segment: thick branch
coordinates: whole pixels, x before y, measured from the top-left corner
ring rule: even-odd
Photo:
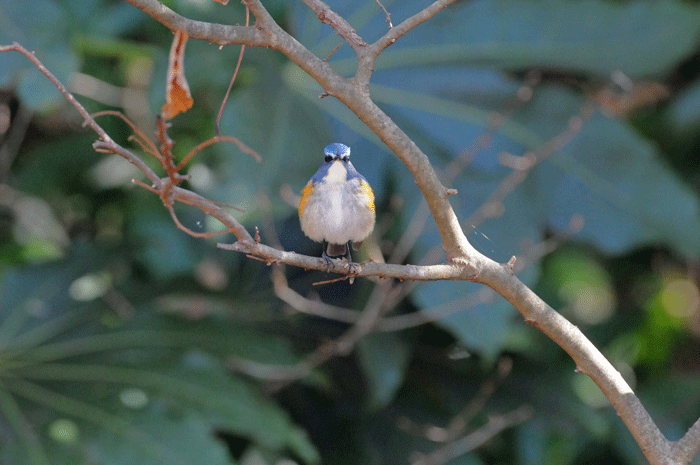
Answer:
[[[345,39],[348,44],[356,51],[367,45],[347,21],[342,17],[330,9],[324,2],[317,0],[301,0],[316,14],[320,21],[331,26],[337,31],[339,35]]]
[[[185,31],[190,38],[206,40],[220,45],[235,44],[242,44],[267,47],[272,46],[272,37],[253,26],[233,26],[192,20],[179,15],[159,1],[155,0],[125,0],[149,15],[172,31],[181,30]]]
[[[548,305],[530,289],[514,276],[505,280],[503,267],[487,266],[476,281],[487,285],[495,290],[505,298],[525,317],[526,321],[543,332],[567,352],[576,363],[577,370],[587,375],[594,381],[609,400],[636,440],[645,454],[652,464],[669,464],[670,444],[659,430],[646,410],[627,383],[620,374],[580,330]]]
[[[690,463],[693,459],[700,451],[700,417],[680,440],[675,445],[673,457],[678,463]]]

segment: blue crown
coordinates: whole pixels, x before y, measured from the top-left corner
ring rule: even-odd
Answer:
[[[341,143],[332,143],[326,146],[324,150],[324,155],[332,157],[335,159],[339,158],[348,160],[351,152],[350,147],[349,147]]]

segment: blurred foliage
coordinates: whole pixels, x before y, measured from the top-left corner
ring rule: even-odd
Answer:
[[[233,238],[195,239],[177,229],[158,198],[130,183],[141,175],[120,158],[93,152],[94,134],[82,129],[76,112],[26,58],[17,53],[0,54],[0,387],[0,461],[9,464],[88,463],[113,464],[188,463],[407,463],[417,453],[434,451],[453,435],[462,436],[485,425],[488,418],[530,404],[534,415],[450,464],[641,463],[641,451],[600,392],[561,349],[525,323],[501,298],[471,283],[401,283],[392,298],[391,315],[427,314],[434,322],[364,337],[350,356],[333,359],[302,380],[273,386],[232,371],[232,357],[273,365],[291,365],[349,325],[295,313],[274,296],[268,266],[214,247]],[[625,376],[668,438],[679,438],[700,413],[700,294],[698,290],[700,151],[700,11],[694,2],[479,0],[458,2],[398,40],[378,60],[372,90],[374,99],[419,145],[458,194],[450,198],[476,248],[498,261],[518,256],[520,278],[580,327]],[[251,229],[259,225],[264,240],[301,253],[320,254],[320,247],[301,235],[293,200],[321,161],[321,150],[328,142],[341,141],[353,147],[353,162],[376,189],[378,210],[377,230],[357,259],[408,253],[405,263],[438,262],[444,259],[436,230],[408,171],[353,114],[332,98],[318,98],[322,88],[277,52],[249,47],[222,120],[222,133],[238,137],[264,157],[259,165],[227,143],[202,150],[186,169],[191,178],[187,186],[206,197],[245,209],[235,215]],[[35,53],[90,111],[119,108],[147,134],[154,132],[154,116],[162,104],[171,32],[129,4],[118,0],[36,0],[0,4],[0,44],[19,42]],[[170,133],[180,157],[213,134],[213,121],[234,68],[239,49],[190,40],[184,65],[196,104],[175,120]],[[263,2],[285,28],[320,57],[326,57],[342,40],[301,2]],[[357,310],[364,308],[375,285],[369,280],[313,286],[324,274],[287,268],[288,285],[306,297]],[[329,1],[368,42],[379,38],[388,26],[375,1]],[[246,12],[237,2],[171,0],[165,3],[185,17],[243,25]],[[429,2],[382,0],[396,26]],[[187,206],[175,206],[182,223],[199,232],[221,227]],[[349,47],[341,46],[328,61],[340,73],[350,77],[356,62]],[[102,117],[98,121],[120,143],[129,146],[130,129],[116,118]],[[483,206],[492,194],[506,188],[507,195]],[[504,181],[521,169],[519,181]]]

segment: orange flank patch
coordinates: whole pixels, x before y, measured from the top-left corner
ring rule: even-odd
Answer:
[[[369,208],[374,212],[375,211],[374,196],[372,189],[366,181],[362,181],[361,184],[361,188],[362,192],[366,194],[369,198],[368,203]]]
[[[170,52],[166,88],[166,103],[162,108],[161,112],[163,120],[168,120],[192,107],[193,101],[187,81],[184,72],[184,57],[185,47],[188,36],[183,30],[178,30],[175,35]]]
[[[313,182],[311,181],[303,188],[299,208],[299,216],[301,217],[303,210],[305,207],[314,189],[313,186]]]

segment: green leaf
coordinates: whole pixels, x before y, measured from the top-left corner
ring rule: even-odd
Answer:
[[[164,463],[178,464],[227,465],[233,463],[222,441],[214,437],[211,422],[194,412],[183,413],[163,405],[156,404],[132,416],[131,427],[134,433],[150,439],[160,447],[155,448],[149,447],[135,447],[121,436],[101,429],[94,439],[90,441],[89,449],[104,465],[126,465],[131,464],[156,465]]]
[[[543,68],[592,73],[608,77],[616,69],[634,78],[667,72],[675,65],[692,54],[696,46],[695,38],[700,31],[700,15],[697,6],[679,2],[625,2],[587,1],[573,2],[561,0],[543,2],[514,0],[504,1],[482,0],[453,5],[433,19],[427,27],[412,31],[379,58],[377,66],[381,69],[432,64],[470,63],[512,70]],[[392,9],[392,14],[400,18],[404,10],[416,12],[420,8],[417,2],[403,2]]]
[[[134,218],[131,229],[133,236],[139,247],[139,257],[144,265],[153,273],[161,279],[165,279],[191,272],[200,257],[196,246],[194,245],[200,242],[179,229],[173,227],[173,221],[164,209],[156,210],[153,205],[157,199],[140,195],[141,202],[128,213]],[[201,221],[191,220],[185,215],[177,217],[179,221],[194,230],[203,230]],[[178,215],[193,212],[178,205],[174,208]]]
[[[406,368],[410,359],[410,347],[401,337],[393,333],[375,333],[362,338],[358,343],[357,347],[360,363],[367,378],[370,392],[370,408],[375,409],[382,408],[392,401],[397,391],[403,383]]]
[[[700,115],[697,110],[700,105],[700,81],[696,80],[683,90],[666,109],[664,112],[664,120],[675,132],[683,134],[688,133],[693,133],[700,125]]]
[[[570,221],[577,214],[585,222],[576,237],[591,241],[604,250],[615,253],[622,253],[639,246],[660,243],[673,247],[684,256],[697,257],[700,253],[700,215],[697,195],[673,173],[652,144],[645,140],[622,121],[609,119],[597,113],[584,127],[580,134],[566,149],[554,154],[537,175],[540,201],[551,225],[563,232],[570,230]]]
[[[263,361],[292,363],[297,359],[283,341],[226,321],[186,320],[141,309],[134,319],[111,328],[100,321],[103,316],[114,325],[114,316],[105,315],[98,300],[76,300],[69,291],[78,278],[101,264],[87,248],[58,263],[41,265],[5,272],[0,290],[3,297],[0,307],[0,346],[4,349],[0,370],[0,422],[13,446],[0,450],[2,461],[33,464],[83,462],[96,454],[105,463],[193,463],[231,463],[214,432],[228,432],[246,438],[259,447],[279,457],[290,451],[308,463],[318,462],[318,454],[304,433],[274,401],[259,394],[256,386],[227,372],[214,354],[224,358],[234,354]],[[109,261],[111,256],[103,254],[101,258]]]

